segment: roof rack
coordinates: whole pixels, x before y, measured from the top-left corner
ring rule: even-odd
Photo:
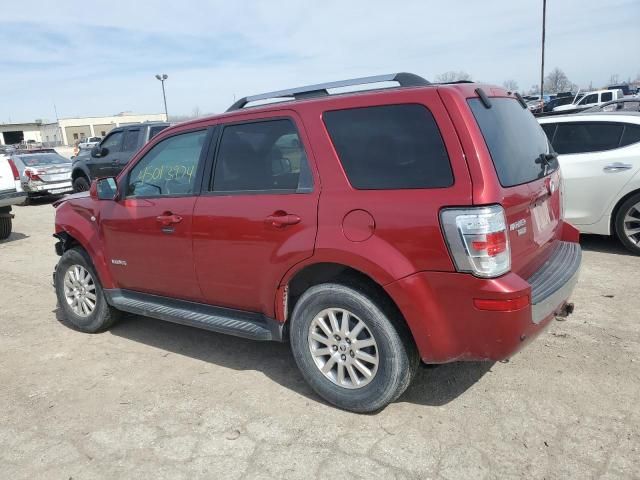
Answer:
[[[412,73],[401,72],[390,74],[357,78],[305,86],[244,97],[238,100],[226,110],[228,112],[244,108],[248,103],[262,100],[284,98],[293,98],[297,100],[330,95],[328,89],[370,84],[385,82],[396,82],[402,87],[425,86],[431,83],[425,79]]]

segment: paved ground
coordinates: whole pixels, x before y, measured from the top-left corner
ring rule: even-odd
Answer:
[[[50,204],[16,208],[15,234],[0,245],[0,477],[10,479],[181,478],[303,478],[449,478],[572,478],[640,478],[640,298],[638,291],[639,258],[630,256],[610,239],[586,238],[583,274],[574,297],[577,313],[565,322],[555,322],[537,341],[505,364],[454,364],[421,370],[412,386],[400,400],[377,415],[354,415],[337,410],[321,402],[302,380],[286,345],[251,342],[139,317],[132,317],[102,335],[87,335],[73,331],[56,321],[56,304],[50,277],[56,258],[53,252],[53,210]]]

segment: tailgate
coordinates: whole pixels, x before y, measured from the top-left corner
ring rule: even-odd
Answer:
[[[484,164],[496,171],[498,180],[496,203],[501,203],[505,211],[511,249],[511,270],[526,278],[545,262],[551,253],[550,245],[562,235],[561,180],[559,166],[544,132],[531,113],[512,97],[490,97],[491,107],[487,108],[479,98],[470,98],[468,102],[482,134],[488,151]]]
[[[12,191],[15,192],[15,184],[14,175],[8,161],[8,157],[0,154],[0,192]]]

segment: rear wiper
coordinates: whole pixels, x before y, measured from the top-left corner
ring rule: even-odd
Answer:
[[[535,163],[539,164],[543,170],[543,176],[547,176],[548,170],[552,165],[552,161],[557,161],[558,156],[556,152],[551,152],[549,153],[542,153],[535,159]]]

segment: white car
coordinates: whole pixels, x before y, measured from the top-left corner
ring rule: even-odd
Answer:
[[[606,102],[623,98],[624,94],[622,90],[619,89],[615,90],[600,90],[588,92],[582,97],[575,100],[575,103],[566,104],[554,108],[553,111],[556,112],[584,109],[600,105]]]
[[[27,197],[26,193],[22,191],[20,181],[20,176],[16,166],[9,158],[4,151],[0,151],[0,240],[4,240],[10,236],[12,229],[12,224],[13,214],[11,213],[13,205],[20,204],[24,202]]]
[[[634,253],[640,255],[640,113],[607,113],[603,112],[544,117],[538,119],[557,154],[563,176],[565,218],[583,233],[607,235],[615,234],[628,249]]]
[[[82,141],[78,144],[78,148],[81,150],[86,149],[90,149],[99,144],[102,139],[101,137],[87,137],[82,139]]]

